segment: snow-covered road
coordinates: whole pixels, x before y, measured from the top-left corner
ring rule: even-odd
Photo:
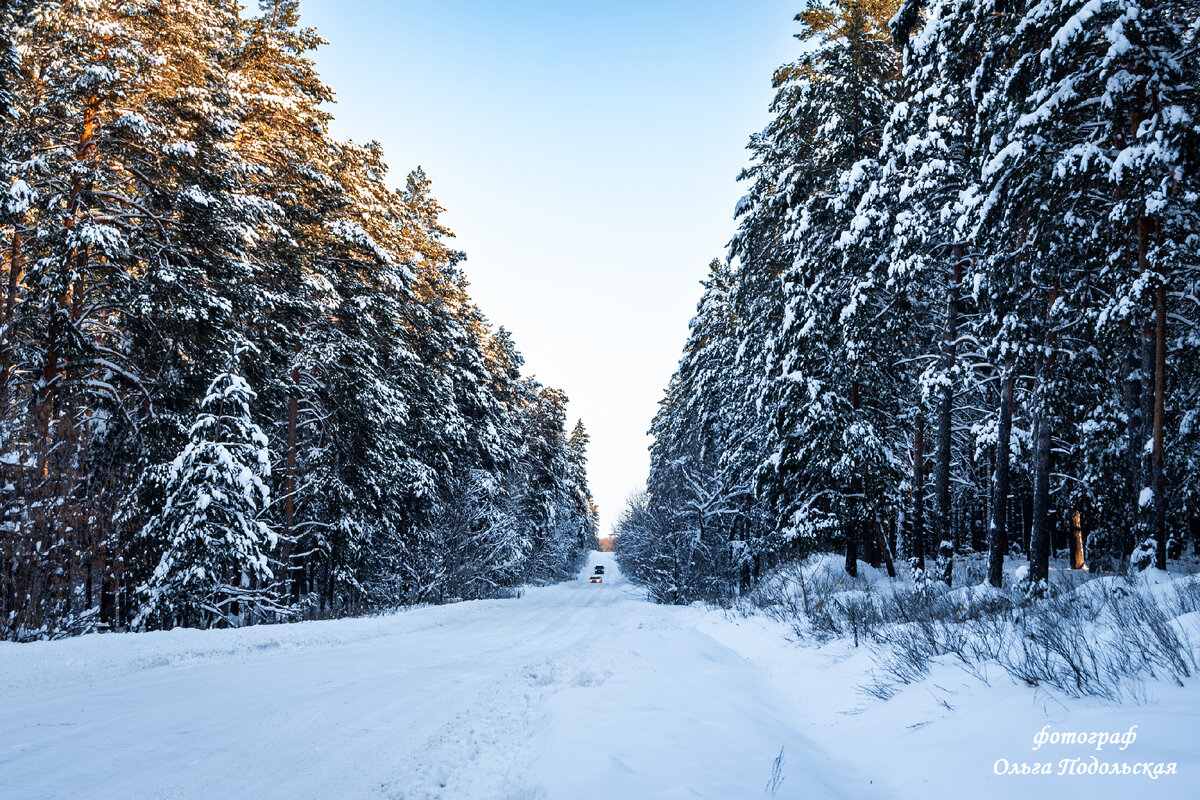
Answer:
[[[92,636],[61,642],[0,646],[0,797],[7,798],[391,798],[730,798],[770,796],[775,760],[782,750],[777,797],[875,797],[869,781],[826,756],[796,724],[802,718],[753,663],[699,630],[685,612],[648,603],[621,576],[610,555],[596,553],[588,564],[606,564],[605,584],[593,585],[584,579],[527,591],[522,598],[425,608],[385,617],[223,631],[179,631],[127,636]]]
[[[788,626],[757,616],[742,618],[706,608],[655,606],[623,579],[609,554],[593,554],[579,580],[528,591],[520,598],[416,609],[388,616],[231,630],[88,636],[66,641],[0,645],[0,800],[221,798],[515,800],[575,798],[945,798],[1189,798],[1200,797],[1200,699],[1195,678],[1183,686],[1148,684],[1141,704],[1118,705],[1061,697],[1014,680],[997,668],[977,677],[948,662],[884,702],[860,690],[874,667],[869,650],[845,641],[818,647],[786,641]],[[1133,775],[996,775],[996,764],[1059,763],[1064,757],[1086,765],[1093,755],[1105,762],[1178,762],[1178,773],[1153,780]],[[1119,733],[1137,725],[1138,742],[1127,750],[1035,745],[1040,730]],[[595,562],[608,568],[601,586],[585,581]]]

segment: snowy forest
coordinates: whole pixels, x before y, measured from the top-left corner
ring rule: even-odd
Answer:
[[[454,248],[425,174],[418,168],[394,189],[379,145],[336,140],[329,134],[331,91],[317,75],[311,53],[323,42],[315,30],[300,27],[297,0],[263,0],[255,10],[222,0],[7,0],[0,5],[0,241],[3,266],[0,317],[0,639],[25,640],[97,631],[227,626],[358,613],[404,605],[495,596],[573,574],[595,542],[597,517],[585,476],[588,435],[581,422],[568,435],[564,394],[522,374],[522,358],[506,329],[493,327],[468,294],[462,253]]]
[[[611,0],[601,3],[506,0],[0,0],[0,800],[424,799],[855,800],[1200,798],[1200,71],[1200,0]]]
[[[631,501],[618,526],[621,567],[663,602],[724,599],[747,593],[771,567],[819,552],[844,553],[846,581],[865,563],[922,581],[967,586],[962,570],[967,557],[993,587],[1016,583],[1026,597],[1045,596],[1051,566],[1121,574],[1172,564],[1200,548],[1200,6],[1184,0],[819,0],[797,15],[800,56],[775,70],[771,122],[749,141],[751,160],[728,256],[712,262],[681,359],[655,417],[647,491]]]

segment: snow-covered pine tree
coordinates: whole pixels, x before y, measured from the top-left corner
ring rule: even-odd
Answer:
[[[454,599],[471,599],[493,597],[520,581],[533,543],[516,514],[514,505],[506,501],[509,487],[494,474],[483,469],[472,472],[448,490],[446,502],[439,505],[429,524],[433,544],[422,563],[422,579],[425,584],[424,597],[439,602]]]
[[[1032,378],[1034,505],[1032,578],[1043,579],[1050,546],[1051,439],[1054,428],[1066,447],[1081,453],[1090,494],[1075,494],[1072,504],[1089,503],[1101,517],[1098,544],[1123,559],[1134,543],[1120,532],[1136,521],[1141,538],[1165,539],[1154,500],[1165,446],[1166,372],[1166,288],[1174,278],[1169,255],[1182,239],[1166,234],[1159,217],[1183,222],[1177,233],[1193,225],[1187,192],[1175,193],[1188,152],[1188,90],[1179,76],[1187,38],[1169,4],[1028,3],[1019,8],[1002,86],[984,101],[991,150],[981,175],[987,188],[977,209],[991,258],[1013,258],[1026,287],[1017,303],[1019,348],[1031,356],[1025,368]],[[1113,485],[1114,463],[1122,427],[1127,439],[1126,489]],[[1122,494],[1132,498],[1133,520],[1114,520],[1110,500]],[[1084,406],[1071,393],[1086,386],[1104,387],[1099,405]],[[1124,387],[1113,386],[1103,375],[1122,371]],[[1070,381],[1063,378],[1063,361],[1074,362]]]
[[[15,354],[14,311],[20,284],[23,251],[21,240],[25,232],[21,230],[29,200],[24,180],[13,181],[8,174],[12,167],[5,167],[4,184],[5,190],[0,207],[0,227],[9,234],[2,243],[5,267],[0,286],[0,453],[9,451],[11,434],[9,414],[14,394],[13,390]],[[14,132],[19,112],[17,93],[20,80],[20,61],[17,50],[18,37],[17,28],[26,9],[18,2],[5,2],[0,7],[0,118],[5,122],[0,128],[0,163],[7,165],[15,163],[20,147]],[[6,510],[12,508],[11,503],[5,503]]]
[[[328,286],[321,301],[330,308],[308,327],[301,356],[307,368],[305,406],[312,420],[298,485],[320,486],[322,491],[299,497],[296,550],[307,555],[293,567],[301,594],[313,593],[318,610],[346,613],[407,601],[419,594],[420,581],[410,574],[420,501],[427,505],[437,490],[437,468],[422,459],[417,440],[408,429],[427,420],[428,394],[422,383],[426,373],[406,322],[420,305],[414,291],[413,255],[403,241],[404,202],[399,193],[386,186],[387,172],[380,147],[337,144],[330,174],[344,192],[344,201],[330,210],[323,221],[327,231],[317,258]]]
[[[19,29],[22,64],[16,88],[17,123],[7,131],[15,148],[5,168],[22,198],[23,223],[9,243],[25,276],[9,288],[14,346],[23,348],[21,382],[6,385],[32,413],[23,437],[25,456],[42,476],[23,499],[39,539],[56,542],[50,553],[63,559],[49,575],[72,576],[44,586],[60,607],[49,615],[64,618],[98,606],[103,625],[126,624],[130,609],[116,602],[122,594],[122,551],[129,547],[142,505],[127,489],[139,485],[146,466],[179,447],[180,423],[173,415],[197,399],[220,359],[212,358],[211,337],[229,329],[239,295],[229,292],[249,266],[243,246],[247,218],[257,215],[255,199],[239,190],[236,156],[229,146],[238,119],[219,57],[229,49],[237,13],[226,4],[204,0],[168,2],[147,10],[136,5],[73,2],[40,5]]]
[[[133,547],[134,536],[147,522],[146,510],[164,501],[157,467],[177,453],[186,440],[196,405],[203,399],[213,376],[226,368],[229,355],[263,311],[262,255],[256,233],[271,224],[278,211],[245,182],[248,166],[236,146],[245,110],[226,59],[236,50],[240,20],[237,9],[221,0],[170,0],[144,12],[131,4],[118,7],[136,24],[147,66],[144,82],[105,118],[117,118],[107,155],[119,163],[124,181],[97,195],[121,207],[114,228],[131,216],[138,224],[127,227],[129,249],[112,276],[112,305],[123,316],[119,365],[130,365],[126,378],[118,371],[107,380],[121,380],[120,390],[135,411],[117,416],[103,439],[105,457],[113,458],[138,490],[124,493],[119,508],[118,551]],[[125,581],[144,581],[154,564],[137,559]],[[127,622],[132,609],[121,608],[121,617]]]
[[[327,133],[331,116],[323,107],[334,95],[318,76],[311,54],[323,41],[313,29],[301,28],[297,0],[259,0],[258,14],[242,17],[237,46],[229,55],[230,81],[238,88],[245,115],[237,135],[237,147],[246,163],[247,181],[255,193],[279,210],[258,232],[263,263],[264,307],[262,317],[271,323],[253,334],[262,355],[249,369],[270,418],[269,436],[280,441],[279,468],[274,471],[281,536],[280,559],[287,565],[280,575],[282,588],[298,602],[304,583],[305,557],[292,552],[313,522],[309,515],[309,496],[300,492],[307,466],[303,457],[316,443],[313,369],[319,368],[320,354],[312,345],[323,337],[310,335],[331,302],[332,284],[327,257],[334,237],[327,222],[342,215],[351,191],[331,177],[336,146]]]
[[[207,627],[243,624],[259,620],[278,610],[270,554],[277,536],[261,517],[269,501],[270,462],[266,437],[253,419],[250,408],[255,395],[238,370],[240,355],[235,353],[226,371],[213,380],[190,430],[186,446],[170,466],[164,505],[144,527],[139,537],[153,551],[163,551],[151,576],[138,590],[143,600],[134,627],[168,628],[178,625]]]
[[[988,0],[906,0],[891,23],[895,41],[904,51],[903,85],[885,134],[880,154],[881,177],[872,202],[887,209],[880,216],[888,258],[888,274],[906,296],[922,365],[920,406],[931,406],[934,444],[932,537],[917,555],[919,562],[941,542],[959,543],[955,514],[977,518],[980,495],[986,508],[986,493],[974,493],[953,506],[952,484],[971,485],[970,476],[953,474],[967,471],[964,458],[954,459],[955,450],[969,454],[970,442],[954,441],[962,426],[956,406],[965,404],[957,397],[971,384],[970,363],[963,360],[961,340],[970,341],[971,281],[976,248],[962,214],[977,194],[979,154],[976,118],[979,96],[987,90],[1003,40],[994,22],[998,12]],[[952,565],[944,563],[941,578],[950,582]]]
[[[128,253],[128,232],[113,222],[128,210],[98,192],[119,186],[120,160],[97,157],[114,131],[112,108],[146,72],[142,32],[127,16],[92,3],[27,4],[31,16],[15,29],[21,62],[13,90],[13,116],[6,123],[6,175],[11,209],[17,213],[8,247],[9,275],[6,296],[11,362],[23,368],[9,372],[4,389],[17,405],[12,422],[21,432],[11,461],[22,464],[18,502],[29,542],[44,542],[36,559],[14,566],[30,629],[52,631],[91,604],[92,596],[81,597],[67,576],[91,572],[96,537],[89,520],[110,520],[101,491],[88,492],[89,450],[97,424],[119,408],[125,373],[122,354],[104,351],[114,344],[97,313],[98,307],[115,308],[112,277],[119,277],[121,270],[109,271],[105,262]]]
[[[29,9],[29,3],[11,1],[0,4],[0,121],[0,160],[3,188],[0,200],[0,255],[4,265],[0,287],[0,561],[4,566],[0,568],[0,639],[19,638],[21,632],[35,626],[41,609],[30,608],[32,595],[20,576],[26,566],[32,567],[38,559],[26,533],[30,528],[25,494],[29,479],[28,453],[21,445],[21,432],[24,426],[17,366],[22,359],[16,309],[21,295],[25,253],[23,240],[28,234],[26,213],[30,200],[27,182],[11,174],[23,149],[19,138],[21,65],[18,49],[18,29]]]
[[[1155,540],[1157,568],[1166,569],[1170,501],[1168,469],[1171,376],[1177,357],[1192,349],[1183,343],[1192,336],[1187,316],[1176,311],[1180,292],[1196,262],[1196,238],[1200,225],[1200,201],[1196,193],[1196,174],[1200,161],[1197,120],[1200,109],[1200,89],[1196,88],[1197,4],[1183,0],[1125,0],[1107,5],[1092,15],[1082,6],[1074,13],[1080,27],[1065,20],[1052,36],[1047,70],[1061,81],[1070,80],[1082,96],[1099,101],[1091,141],[1068,152],[1063,170],[1089,177],[1098,160],[1104,197],[1113,199],[1106,218],[1129,233],[1123,261],[1110,262],[1113,300],[1099,326],[1116,325],[1118,332],[1140,326],[1141,361],[1137,384],[1130,383],[1142,396],[1139,426],[1130,428],[1130,445],[1142,458],[1139,480],[1135,481],[1138,536]],[[1183,322],[1182,338],[1171,331]]]

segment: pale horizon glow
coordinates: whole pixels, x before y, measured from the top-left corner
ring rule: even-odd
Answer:
[[[649,463],[647,430],[682,349],[710,259],[723,256],[734,227],[733,208],[746,188],[734,179],[747,160],[746,141],[767,122],[772,70],[796,54],[794,15],[804,3],[759,0],[752,4],[708,0],[571,4],[547,0],[402,2],[379,0],[304,0],[301,20],[331,42],[315,55],[320,74],[336,93],[334,136],[382,143],[396,185],[418,164],[426,170],[459,248],[465,251],[472,296],[494,325],[508,327],[526,360],[525,373],[568,393],[568,431],[580,417],[590,431],[589,482],[600,509],[602,531],[609,532],[630,494],[643,487]]]

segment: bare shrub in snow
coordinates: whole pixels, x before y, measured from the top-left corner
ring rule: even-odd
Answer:
[[[922,681],[936,664],[952,663],[987,683],[990,668],[999,667],[1013,678],[1031,686],[1047,686],[1069,696],[1093,696],[1112,701],[1142,699],[1146,679],[1166,679],[1178,684],[1197,673],[1200,657],[1200,581],[1192,577],[1171,581],[1154,572],[1155,580],[1106,576],[1098,579],[1084,572],[1057,573],[1050,582],[1031,582],[1019,573],[1005,590],[981,583],[948,590],[944,583],[916,574],[908,581],[890,581],[866,567],[858,579],[838,574],[839,557],[814,556],[800,564],[785,565],[766,577],[748,598],[749,607],[789,624],[797,636],[824,643],[837,639],[868,647],[875,667],[861,691],[886,700],[902,686]]]

